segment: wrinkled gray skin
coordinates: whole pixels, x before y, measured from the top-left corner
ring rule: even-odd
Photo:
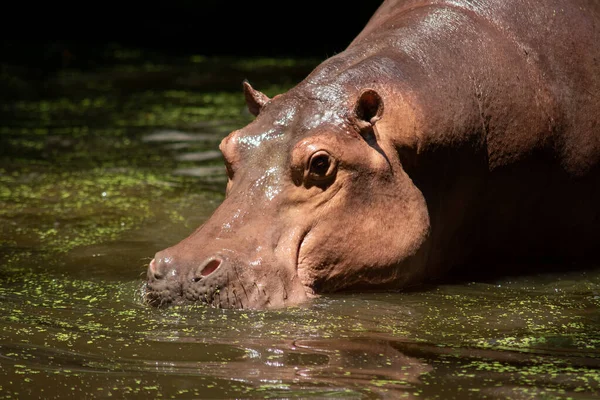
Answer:
[[[600,2],[588,0],[405,1],[386,1],[347,50],[325,61],[294,89],[271,100],[245,83],[247,106],[257,117],[251,124],[227,136],[220,145],[229,175],[226,199],[207,222],[181,242],[156,254],[148,269],[147,300],[154,305],[202,301],[219,307],[262,308],[299,304],[320,293],[344,290],[400,289],[445,276],[465,274],[503,262],[510,264],[573,260],[596,261],[600,235],[600,31]]]

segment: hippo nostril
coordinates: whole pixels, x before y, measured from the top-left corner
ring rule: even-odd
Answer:
[[[164,274],[159,271],[157,263],[155,259],[152,259],[152,260],[149,265],[148,270],[148,275],[153,277],[154,279],[159,280],[163,278]]]
[[[193,282],[197,282],[201,279],[211,274],[219,268],[222,264],[222,260],[218,258],[212,258],[203,264],[199,266],[195,275],[192,279]]]
[[[217,259],[212,259],[212,260],[208,262],[202,270],[201,273],[202,276],[207,276],[211,274],[213,272],[220,266],[221,262],[221,260]]]

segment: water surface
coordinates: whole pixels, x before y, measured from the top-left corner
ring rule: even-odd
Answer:
[[[328,398],[358,399],[405,398],[589,399],[600,395],[600,270],[547,274],[436,286],[412,293],[370,293],[325,296],[307,305],[276,311],[224,310],[200,306],[151,309],[140,300],[146,265],[155,252],[178,242],[204,221],[223,199],[225,172],[217,146],[222,137],[252,120],[243,105],[240,81],[248,77],[255,86],[272,96],[298,82],[315,64],[314,60],[269,59],[157,58],[137,50],[115,48],[107,64],[84,70],[63,69],[41,81],[31,79],[32,71],[2,65],[0,87],[6,90],[0,111],[0,399],[47,398]]]

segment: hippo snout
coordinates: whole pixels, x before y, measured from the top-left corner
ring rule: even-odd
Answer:
[[[223,279],[228,273],[224,270],[232,268],[223,256],[212,256],[199,263],[187,263],[171,255],[164,255],[158,252],[155,257],[149,264],[147,272],[146,299],[153,306],[159,306],[201,301],[211,303],[220,286],[224,283]]]
[[[178,270],[171,262],[171,258],[154,258],[149,264],[147,272],[146,298],[149,303],[155,306],[167,305],[172,303],[176,303],[182,296],[182,285],[178,275]]]

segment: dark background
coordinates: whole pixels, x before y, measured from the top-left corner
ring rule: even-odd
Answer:
[[[76,68],[92,67],[105,62],[103,55],[108,46],[116,44],[124,47],[140,49],[168,57],[194,54],[232,56],[297,56],[324,59],[343,50],[362,29],[380,4],[382,0],[350,1],[324,0],[318,1],[284,2],[179,0],[162,2],[122,2],[91,2],[69,5],[22,3],[19,10],[5,10],[3,18],[3,37],[0,60],[4,64],[33,66],[50,72],[63,67]]]

